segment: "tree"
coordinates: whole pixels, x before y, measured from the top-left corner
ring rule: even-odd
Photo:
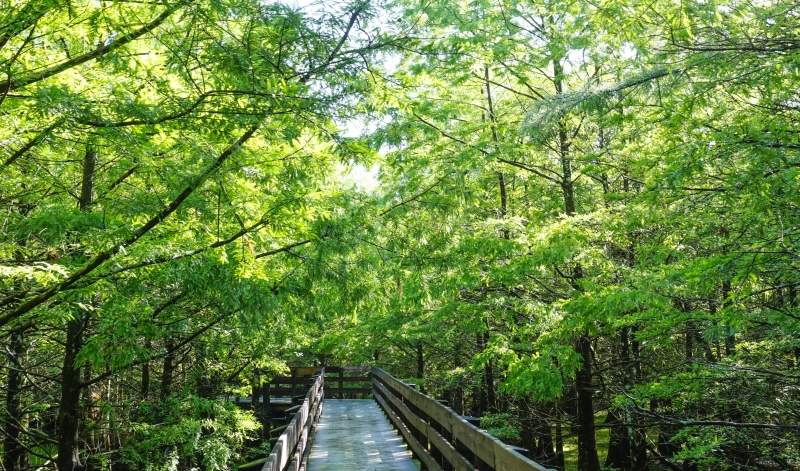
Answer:
[[[158,465],[170,456],[156,458],[141,449],[120,456],[118,444],[137,434],[149,446],[174,448],[188,466],[194,461],[210,468],[226,468],[251,425],[228,409],[210,404],[218,395],[205,387],[201,372],[222,365],[213,375],[218,387],[235,386],[242,370],[223,363],[237,360],[223,353],[242,343],[249,347],[238,351],[253,367],[280,366],[275,360],[282,335],[278,326],[283,308],[274,300],[293,296],[282,291],[293,270],[289,263],[270,263],[270,259],[324,237],[315,221],[327,214],[322,183],[335,161],[357,155],[349,141],[337,138],[333,118],[368,87],[361,74],[375,53],[392,41],[370,29],[371,6],[361,2],[339,11],[302,11],[283,6],[242,2],[207,3],[181,1],[161,6],[125,2],[109,6],[86,3],[21,2],[6,10],[0,42],[4,79],[0,91],[5,133],[0,186],[9,215],[3,228],[0,334],[20,345],[9,358],[4,427],[12,427],[4,446],[6,470],[25,468],[19,449],[62,470],[101,466],[101,460]],[[204,425],[201,430],[206,440],[191,446],[201,416],[236,432],[220,442]],[[160,363],[160,395],[150,402],[151,368]],[[171,429],[166,435],[146,416],[153,406]],[[178,415],[164,416],[169,401],[177,401],[195,422]],[[132,398],[118,388],[135,383],[139,405],[132,410],[125,405]],[[21,364],[24,348],[35,348],[31,365]],[[40,374],[37,388],[24,378]],[[55,440],[46,438],[55,420]],[[58,411],[45,404],[55,397]],[[265,337],[264,326],[276,335]]]

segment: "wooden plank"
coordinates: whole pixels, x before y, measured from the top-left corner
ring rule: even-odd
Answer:
[[[342,388],[332,388],[328,387],[330,388],[326,388],[326,393],[333,394],[349,393],[358,394],[370,394],[373,388],[350,388],[346,387]]]
[[[549,469],[514,451],[506,444],[501,441],[494,438],[495,456],[494,469],[497,471],[515,471],[529,467],[538,471],[550,471]]]
[[[368,383],[372,381],[372,378],[367,376],[361,377],[349,377],[345,376],[342,380],[346,383]],[[325,377],[329,379],[336,377],[338,381],[338,376],[336,375],[329,374]]]
[[[309,424],[314,418],[314,406],[319,406],[320,393],[323,387],[324,375],[319,375],[316,379],[305,396],[301,405],[296,406],[296,411],[294,416],[278,439],[264,466],[261,471],[288,471],[287,466],[296,471],[304,453],[308,434]]]
[[[481,431],[464,419],[459,417],[454,417],[451,423],[452,427],[452,437],[462,443],[479,458],[484,462],[491,465],[495,462],[495,449],[491,440],[492,437]],[[517,471],[530,469],[524,467]]]
[[[456,450],[454,446],[438,433],[430,424],[426,424],[426,434],[432,446],[434,446],[453,467],[454,471],[476,471],[476,468],[462,455]]]
[[[291,397],[295,391],[293,388],[272,388],[272,396],[277,397]]]
[[[368,373],[373,369],[369,366],[344,366],[342,367],[341,367],[343,372],[346,373]]]
[[[445,457],[453,466],[456,471],[476,471],[476,468],[469,463],[466,459],[431,426],[416,415],[398,398],[391,393],[384,385],[376,382],[375,386],[396,408],[400,409],[405,419],[403,423],[409,423],[420,431]]]
[[[438,423],[457,440],[476,455],[479,459],[488,464],[498,471],[551,471],[532,460],[517,453],[509,446],[471,424],[447,407],[410,387],[379,368],[372,368],[372,375],[399,393],[401,396]]]
[[[284,433],[279,438],[279,444],[282,439],[285,444],[285,451],[280,455],[279,466],[279,470],[284,470],[288,463],[293,450],[297,443],[299,436],[297,428],[298,428],[299,419],[302,415],[298,414],[294,416],[294,417]]]
[[[278,467],[278,463],[280,460],[280,456],[282,452],[282,442],[278,441],[271,451],[271,452],[261,471],[279,471]]]
[[[302,377],[305,376],[311,376],[322,369],[321,367],[294,367],[290,369],[294,372],[295,370],[298,376]]]
[[[306,441],[304,449],[299,464],[298,471],[305,471],[313,443],[316,425],[319,419],[321,412],[321,405],[322,401],[318,400],[319,388],[314,388],[315,392],[314,397],[315,401],[305,427]]]
[[[415,406],[426,413],[432,419],[441,424],[444,429],[449,432],[451,431],[451,416],[458,416],[453,411],[423,394],[411,388],[404,383],[398,380],[384,371],[374,367],[372,375],[376,376],[386,384],[396,390],[403,397],[409,400]]]
[[[275,376],[277,377],[273,377],[270,381],[271,384],[291,384],[292,380],[292,377],[288,376]]]
[[[375,394],[374,398],[381,406],[386,414],[403,436],[406,442],[411,448],[423,464],[431,471],[444,471],[441,467],[430,454],[427,449],[423,448],[419,441],[411,435],[410,431],[402,421],[391,409],[380,395]]]

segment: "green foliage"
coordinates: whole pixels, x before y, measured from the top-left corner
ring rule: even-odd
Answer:
[[[123,461],[134,466],[140,466],[148,470],[166,471],[179,469],[180,460],[190,457],[197,457],[196,461],[208,469],[215,470],[229,469],[230,463],[239,459],[242,447],[246,439],[260,426],[255,420],[232,404],[213,401],[194,396],[180,397],[171,396],[154,410],[150,409],[145,403],[140,410],[145,418],[152,414],[158,415],[158,426],[148,422],[130,424],[132,434],[123,450]]]
[[[21,438],[36,466],[46,465],[44,457],[73,455],[74,441],[52,450],[37,439],[55,424],[66,378],[80,378],[80,398],[68,408],[82,424],[77,455],[99,469],[123,461],[155,469],[225,468],[242,459],[255,431],[253,417],[214,399],[231,393],[249,395],[253,387],[290,364],[377,364],[418,384],[462,414],[484,415],[485,427],[504,441],[534,441],[544,465],[559,467],[550,437],[577,424],[575,397],[591,389],[592,408],[625,420],[607,424],[612,452],[615,437],[626,436],[650,458],[699,469],[797,468],[796,420],[800,273],[797,266],[800,188],[797,136],[798,10],[791,2],[691,1],[410,2],[315,4],[304,7],[240,0],[147,4],[9,0],[0,13],[0,201],[0,340],[23,337],[22,353],[3,352],[1,389],[13,390],[13,371],[26,371],[19,410],[33,431]],[[348,175],[376,164],[376,184],[362,189]],[[583,358],[575,344],[588,338],[592,358]],[[14,424],[2,394],[3,430]],[[363,127],[362,137],[343,137],[344,128]],[[581,372],[592,379],[579,390]]]
[[[518,442],[520,439],[520,428],[515,422],[514,417],[506,413],[499,414],[488,414],[482,417],[480,422],[481,428],[486,430],[491,435],[505,442]]]

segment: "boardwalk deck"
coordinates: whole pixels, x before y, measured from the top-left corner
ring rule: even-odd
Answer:
[[[341,400],[324,399],[322,415],[319,421],[308,464],[308,471],[418,471],[420,467],[418,460],[412,460],[410,452],[397,432],[393,430],[376,402],[371,399],[360,400],[350,399]]]

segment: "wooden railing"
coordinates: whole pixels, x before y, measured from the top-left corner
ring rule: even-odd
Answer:
[[[305,471],[311,447],[311,442],[316,424],[322,411],[322,401],[324,397],[325,372],[324,367],[316,376],[303,402],[299,407],[294,416],[273,447],[269,456],[263,466],[262,471]]]
[[[277,440],[261,471],[305,471],[316,425],[321,414],[323,398],[351,398],[356,395],[371,394],[403,437],[412,453],[422,463],[422,469],[433,471],[551,471],[541,465],[516,452],[513,448],[471,424],[464,418],[447,407],[379,368],[363,366],[350,367],[329,367],[321,369],[315,376],[302,404],[297,407],[296,413]],[[362,384],[371,381],[372,389],[360,387],[344,387],[344,383]],[[325,387],[327,373],[329,382],[336,383],[338,387],[330,388]]]
[[[341,399],[368,398],[372,393],[372,388],[371,367],[367,366],[329,366],[325,368],[326,378],[328,385],[325,390],[325,398],[332,399],[337,398]],[[350,387],[344,385],[349,383]]]
[[[463,417],[426,395],[419,392],[381,369],[372,367],[371,370],[374,388],[373,395],[393,424],[403,436],[415,458],[419,459],[424,468],[434,471],[547,471],[545,467],[515,452],[512,447],[495,438],[466,421]]]

